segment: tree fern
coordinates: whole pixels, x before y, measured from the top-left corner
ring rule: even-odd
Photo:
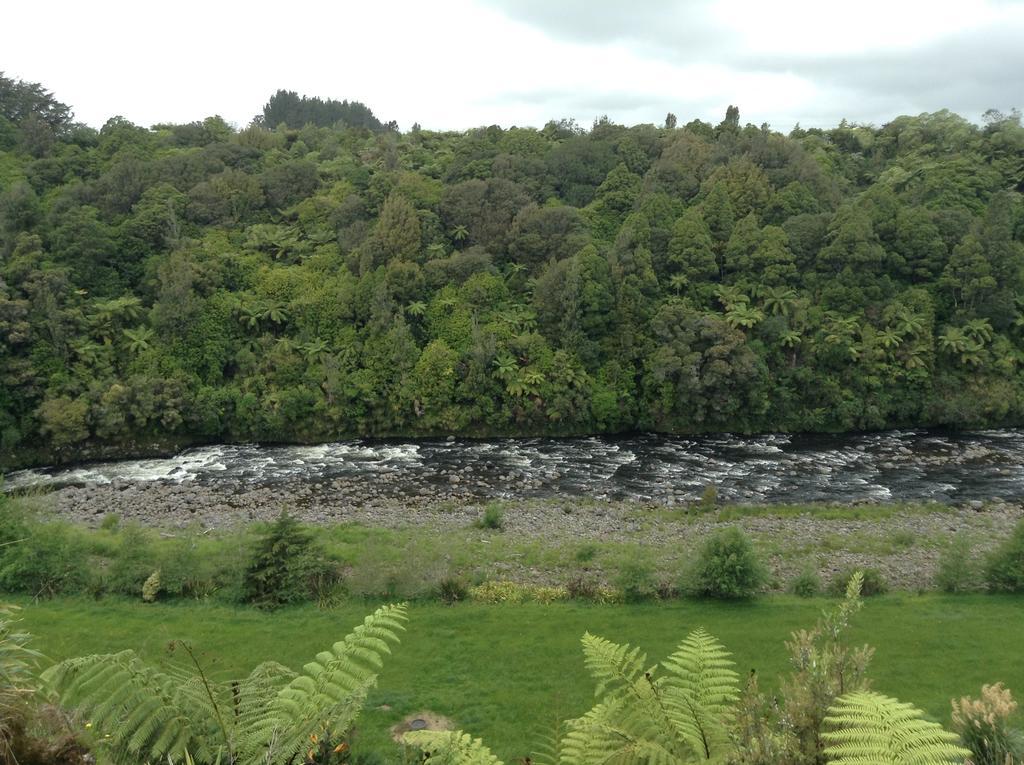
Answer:
[[[957,745],[958,737],[935,723],[922,719],[922,713],[911,705],[875,693],[859,692],[839,698],[831,708],[824,722],[835,729],[823,735],[827,744],[825,752],[833,765],[946,765],[963,762],[971,753]]]
[[[482,741],[460,731],[416,731],[407,733],[402,737],[405,742],[420,749],[424,754],[423,765],[503,765],[502,761],[491,752]]]
[[[676,651],[662,665],[671,674],[664,682],[669,713],[676,729],[685,740],[706,759],[710,759],[713,750],[724,744],[727,738],[725,723],[731,718],[731,711],[739,695],[737,674],[732,669],[733,663],[729,658],[730,654],[710,635],[701,628],[686,638]]]
[[[328,651],[321,652],[297,674],[274,662],[261,665],[242,681],[210,682],[186,645],[195,671],[178,668],[162,671],[145,665],[133,651],[67,660],[44,673],[44,680],[58,692],[63,703],[77,707],[91,722],[95,730],[106,735],[116,762],[135,763],[141,760],[183,761],[188,757],[198,764],[245,765],[287,763],[310,748],[309,743],[340,742],[358,714],[392,643],[396,643],[406,617],[404,605],[383,606]]]

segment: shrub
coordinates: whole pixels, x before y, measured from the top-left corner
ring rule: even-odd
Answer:
[[[969,538],[963,534],[958,534],[952,540],[949,546],[941,553],[934,581],[937,588],[948,593],[960,593],[977,589],[979,576],[978,568],[971,554],[971,544]]]
[[[322,556],[309,531],[305,530],[296,519],[283,511],[276,521],[257,540],[244,576],[243,599],[262,608],[272,608],[309,599],[312,594],[312,576],[323,566]]]
[[[658,583],[655,578],[653,567],[644,561],[632,560],[624,563],[621,567],[614,583],[621,592],[624,600],[630,603],[641,602],[655,598],[658,593]]]
[[[707,484],[703,490],[698,506],[701,511],[707,513],[716,509],[718,502],[718,490],[716,484]]]
[[[989,590],[1000,592],[1024,592],[1024,518],[1017,524],[1010,537],[991,553],[986,561],[985,574],[985,581]]]
[[[729,527],[713,534],[704,544],[682,588],[697,596],[727,599],[738,599],[749,598],[758,592],[767,582],[767,572],[758,559],[749,538],[737,527]]]
[[[567,596],[572,599],[589,600],[596,600],[601,585],[595,576],[584,574],[578,574],[570,579],[566,585]]]
[[[491,503],[486,506],[482,515],[477,524],[478,528],[494,530],[502,530],[504,526],[504,513],[501,507],[495,503]]]
[[[952,701],[952,717],[953,727],[972,754],[970,761],[975,765],[1002,765],[1021,762],[1024,757],[1024,738],[1019,731],[1012,728],[1007,724],[1018,707],[1009,690],[1001,684],[983,686],[979,700],[966,697]]]
[[[805,568],[801,573],[796,576],[790,584],[790,591],[799,597],[806,598],[813,597],[819,594],[821,590],[822,584],[821,578],[815,570],[810,568]]]
[[[438,586],[438,596],[440,600],[447,604],[452,605],[466,599],[468,595],[468,589],[464,583],[456,577],[452,576],[448,576],[441,580]]]
[[[18,509],[12,503],[0,498],[0,591],[26,593],[38,598],[82,591],[88,581],[87,550],[80,538],[66,524],[53,522],[45,523]]]
[[[122,527],[116,537],[117,541],[112,553],[112,560],[103,577],[103,588],[110,592],[137,597],[144,583],[156,567],[155,557],[150,534],[137,523],[131,523]]]
[[[859,571],[862,575],[861,595],[866,597],[884,594],[888,591],[888,584],[880,571],[874,568],[867,568],[859,570],[847,570],[839,573],[831,580],[828,593],[839,598],[844,595],[853,576]]]

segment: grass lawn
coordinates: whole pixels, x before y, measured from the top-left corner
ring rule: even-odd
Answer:
[[[778,596],[740,605],[681,601],[644,605],[599,606],[573,603],[502,605],[461,604],[453,608],[431,602],[412,605],[408,632],[383,671],[357,731],[356,751],[371,749],[386,755],[395,751],[387,729],[408,714],[426,709],[453,718],[460,727],[482,737],[506,762],[528,754],[537,731],[551,728],[554,719],[582,714],[592,701],[593,685],[583,667],[579,639],[585,630],[643,647],[652,663],[666,656],[689,629],[704,625],[733,651],[741,675],[755,667],[769,688],[787,665],[784,642],[792,630],[813,624],[822,607],[832,602]],[[60,599],[33,604],[15,598],[24,607],[24,626],[35,635],[35,647],[52,659],[132,647],[151,661],[167,660],[166,646],[173,638],[189,639],[205,658],[210,672],[222,679],[246,673],[257,663],[270,658],[296,668],[344,634],[375,606],[359,601],[324,612],[311,606],[265,614],[253,609],[190,602],[148,605],[133,601]],[[855,620],[854,639],[877,646],[870,673],[876,689],[916,704],[944,723],[948,723],[950,697],[977,693],[982,683],[1002,680],[1020,696],[1024,696],[1024,597],[913,595],[873,597]]]

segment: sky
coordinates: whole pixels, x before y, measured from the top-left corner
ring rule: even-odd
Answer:
[[[491,124],[541,127],[550,119],[573,118],[585,126],[603,114],[621,124],[661,123],[670,111],[683,123],[695,118],[718,123],[731,103],[740,107],[742,121],[787,131],[795,125],[829,128],[841,120],[880,125],[898,116],[948,108],[976,122],[986,109],[1024,108],[1024,0],[861,0],[843,3],[817,0],[413,0],[312,2],[188,0],[157,4],[151,0],[50,0],[45,3],[16,3],[4,9],[5,30],[0,67],[7,76],[40,83],[73,108],[78,120],[97,127],[116,114],[142,125],[191,122],[215,114],[244,127],[279,87],[318,97],[364,101],[383,121],[396,120],[403,131],[416,122],[429,129],[460,130]]]

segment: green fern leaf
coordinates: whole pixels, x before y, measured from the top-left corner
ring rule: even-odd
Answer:
[[[922,719],[922,713],[913,706],[876,693],[860,692],[840,697],[831,707],[824,723],[834,729],[823,734],[827,745],[825,753],[832,765],[947,765],[963,762],[971,753],[957,745],[958,737],[935,723]]]
[[[690,634],[662,665],[670,674],[663,682],[665,705],[675,730],[691,747],[698,759],[711,759],[718,750],[724,746],[728,736],[726,726],[731,716],[732,707],[739,696],[739,678],[733,667],[730,655],[716,639],[701,628]]]
[[[404,734],[403,741],[420,749],[424,754],[423,765],[503,765],[502,761],[491,752],[482,741],[460,731],[451,732],[445,731],[415,731]]]

